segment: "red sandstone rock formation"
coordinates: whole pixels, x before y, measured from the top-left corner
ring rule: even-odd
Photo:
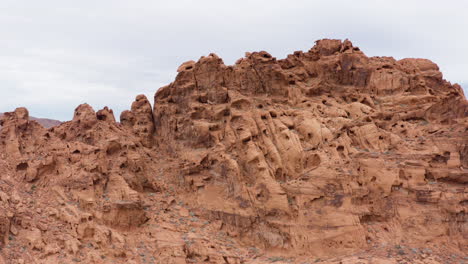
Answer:
[[[395,60],[388,57],[367,57],[349,41],[321,40],[308,52],[297,52],[280,61],[265,52],[248,53],[233,66],[227,66],[214,54],[180,65],[176,81],[156,92],[153,110],[145,96],[139,95],[129,110],[121,114],[117,124],[111,109],[105,108],[96,112],[88,105],[79,105],[72,121],[47,129],[28,119],[28,111],[22,107],[2,117],[0,135],[0,250],[4,263],[272,263],[442,263],[466,261],[468,234],[467,216],[468,148],[468,104],[460,86],[446,82],[435,63],[422,59]]]
[[[154,124],[151,106],[145,95],[138,95],[133,103],[132,102],[131,111],[126,111],[122,112],[120,118],[120,122],[125,126],[131,128],[135,134],[140,138],[143,145],[150,148],[153,144]]]
[[[57,120],[43,118],[29,117],[32,120],[36,121],[40,124],[46,128],[50,128],[57,125],[61,124],[61,122]],[[3,113],[0,113],[0,119],[3,115]]]

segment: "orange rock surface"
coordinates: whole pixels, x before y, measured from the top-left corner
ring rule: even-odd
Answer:
[[[31,120],[25,107],[0,117],[0,263],[346,263],[466,263],[468,248],[468,103],[460,86],[445,81],[437,65],[426,59],[396,60],[390,57],[368,57],[349,41],[323,39],[307,52],[297,52],[280,61],[265,52],[248,53],[234,65],[227,66],[214,54],[181,64],[175,81],[156,92],[153,108],[145,96],[138,95],[130,110],[122,113],[118,124],[109,108],[96,111],[87,104],[76,107],[73,120],[48,129]]]

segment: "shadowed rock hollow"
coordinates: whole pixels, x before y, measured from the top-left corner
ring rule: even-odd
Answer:
[[[468,146],[468,104],[459,85],[452,85],[444,80],[436,64],[426,59],[396,60],[390,57],[368,57],[349,41],[321,39],[309,52],[296,52],[279,61],[266,52],[248,53],[234,65],[227,66],[214,54],[181,64],[175,81],[156,92],[153,109],[145,96],[139,94],[129,110],[121,114],[120,123],[116,123],[112,110],[105,108],[96,112],[88,104],[80,105],[75,111],[73,120],[49,129],[29,120],[27,110],[20,108],[2,117],[0,135],[0,216],[0,263],[227,263],[397,263],[403,261],[414,263],[446,263],[450,261],[466,261],[468,230],[467,218]]]

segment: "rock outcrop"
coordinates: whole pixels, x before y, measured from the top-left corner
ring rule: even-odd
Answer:
[[[50,128],[57,125],[61,124],[61,121],[50,119],[43,118],[29,117],[30,120],[38,121],[37,122],[46,128]],[[3,113],[0,113],[0,119],[3,115]],[[0,126],[1,128],[1,124]]]
[[[0,251],[5,263],[56,263],[61,262],[110,263],[345,263],[445,263],[466,261],[468,248],[467,201],[468,165],[468,104],[460,86],[445,81],[436,64],[424,59],[395,59],[388,57],[368,57],[349,41],[319,40],[309,52],[297,52],[279,61],[265,51],[250,53],[229,67],[215,54],[181,64],[174,82],[156,91],[153,110],[146,96],[138,95],[130,110],[121,114],[120,123],[116,123],[112,110],[105,108],[96,112],[87,104],[77,106],[73,120],[49,129],[29,120],[27,109],[20,108],[3,116],[0,123],[0,204]]]
[[[127,110],[121,113],[120,122],[125,126],[131,128],[136,136],[140,138],[143,145],[150,148],[153,144],[154,131],[154,126],[152,110],[151,105],[147,99],[145,95],[138,95],[133,103],[132,102],[131,111]]]

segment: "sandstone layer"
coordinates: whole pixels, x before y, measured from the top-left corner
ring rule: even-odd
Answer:
[[[118,124],[111,109],[105,108],[96,112],[87,104],[76,107],[73,120],[48,129],[30,120],[27,109],[19,108],[1,118],[0,147],[0,263],[388,263],[462,263],[468,260],[467,186],[468,180],[468,104],[460,86],[445,81],[437,65],[426,59],[396,60],[390,57],[368,57],[349,41],[323,39],[307,52],[296,52],[279,61],[265,51],[249,53],[229,67],[215,54],[181,64],[174,82],[156,91],[153,108],[145,96],[139,94],[129,110],[122,113]]]

